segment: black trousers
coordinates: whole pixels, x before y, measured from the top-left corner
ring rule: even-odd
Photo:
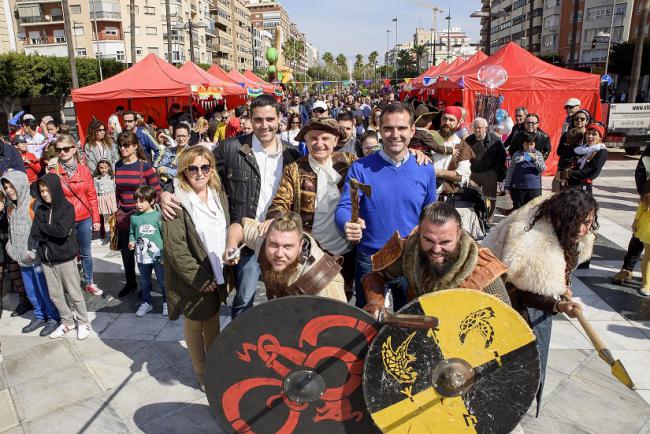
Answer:
[[[118,245],[120,249],[123,264],[125,272],[126,282],[128,286],[136,287],[137,285],[136,275],[135,268],[135,262],[134,251],[128,248],[129,238],[129,230],[125,231],[118,231]]]
[[[626,254],[623,261],[623,266],[622,268],[629,271],[633,271],[633,270],[640,259],[644,249],[644,245],[639,239],[634,236],[631,237]]]
[[[542,189],[521,189],[513,188],[510,193],[513,204],[513,209],[518,209],[522,207],[530,201],[535,198],[542,195]]]

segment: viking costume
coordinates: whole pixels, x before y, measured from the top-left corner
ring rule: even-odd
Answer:
[[[541,369],[540,386],[537,396],[537,412],[539,413],[551,335],[552,315],[556,314],[556,303],[570,285],[570,276],[566,269],[566,262],[563,249],[559,242],[552,225],[547,219],[541,219],[531,226],[540,205],[548,196],[535,199],[522,208],[513,213],[491,230],[483,241],[482,246],[490,249],[508,268],[506,283],[513,307],[526,319],[535,332],[539,349]],[[591,233],[581,239],[578,245],[579,254],[577,264],[582,263],[591,257],[595,236]]]
[[[401,239],[397,231],[383,248],[372,256],[372,272],[363,278],[364,291],[369,305],[384,307],[384,285],[387,281],[402,276],[406,277],[409,285],[407,294],[408,302],[424,294],[452,288],[467,288],[485,292],[497,297],[510,305],[503,279],[507,269],[488,249],[480,247],[467,233],[463,231],[459,242],[460,246],[460,254],[453,267],[443,277],[433,276],[420,259],[419,248],[420,236],[417,228],[405,239]]]
[[[264,277],[273,268],[264,253],[266,238],[257,234],[260,223],[256,220],[244,218],[242,222],[245,245],[255,251],[260,265],[261,273],[261,279],[265,282],[267,299],[272,299],[292,295],[315,295],[335,299],[340,301],[347,302],[347,298],[344,291],[344,281],[340,271],[341,267],[336,260],[322,250],[311,235],[304,233],[302,251],[298,259],[299,264],[294,268],[287,268],[287,273],[293,273],[289,277],[286,285],[278,285]]]

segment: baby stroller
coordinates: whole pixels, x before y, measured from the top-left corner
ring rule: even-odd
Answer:
[[[461,188],[459,191],[447,197],[446,201],[457,209],[461,216],[462,224],[462,228],[474,238],[478,240],[483,238],[486,234],[488,209],[485,198],[480,190],[474,187],[467,186]]]

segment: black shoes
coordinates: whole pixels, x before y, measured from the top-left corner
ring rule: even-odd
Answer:
[[[37,319],[33,319],[29,324],[22,329],[22,333],[30,333],[46,325],[46,321],[44,320]]]
[[[13,317],[21,316],[28,312],[28,311],[33,310],[33,306],[28,302],[24,303],[26,302],[20,301],[15,310],[12,312],[10,316]]]
[[[132,292],[136,290],[137,286],[136,285],[132,285],[128,283],[127,283],[122,290],[118,293],[118,297],[121,298],[125,297],[126,296]]]
[[[59,324],[59,322],[51,319],[45,323],[45,325],[39,334],[39,335],[43,337],[48,336],[58,328]]]

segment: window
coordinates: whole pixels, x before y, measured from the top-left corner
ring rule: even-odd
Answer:
[[[148,46],[147,51],[149,54],[153,54],[158,55],[159,51],[158,47],[149,47]]]
[[[143,54],[142,49],[141,47],[137,47],[135,48],[136,54],[136,56],[141,56]]]
[[[144,9],[144,14],[147,15],[155,15],[155,8],[151,6],[145,6]]]
[[[88,55],[87,54],[86,48],[77,48],[76,51],[76,55],[80,57],[84,57]]]
[[[117,50],[119,51],[116,51],[116,59],[120,61],[125,61],[125,55],[124,51],[121,50]]]
[[[73,14],[81,14],[81,5],[69,5],[70,13]]]
[[[155,27],[146,27],[146,34],[149,35],[157,35],[157,28]]]
[[[135,13],[136,15],[139,14],[139,6],[135,6]],[[131,4],[127,5],[127,12],[130,13],[130,5]]]
[[[544,18],[544,22],[543,23],[544,27],[547,27],[556,26],[560,24],[560,16],[558,15],[552,15]]]
[[[73,35],[76,36],[83,36],[84,34],[84,29],[83,25],[75,23],[73,25]]]
[[[112,35],[117,36],[118,34],[118,28],[114,27],[106,27],[104,31],[105,34],[108,35]]]
[[[54,43],[66,43],[65,33],[63,29],[57,29],[53,30]]]
[[[135,35],[138,36],[140,35],[140,28],[141,27],[137,26],[135,28]],[[126,26],[124,30],[124,33],[130,33],[130,26]]]
[[[557,46],[558,39],[558,35],[556,34],[551,34],[553,35],[548,35],[544,36],[542,43],[544,47],[548,48]]]

